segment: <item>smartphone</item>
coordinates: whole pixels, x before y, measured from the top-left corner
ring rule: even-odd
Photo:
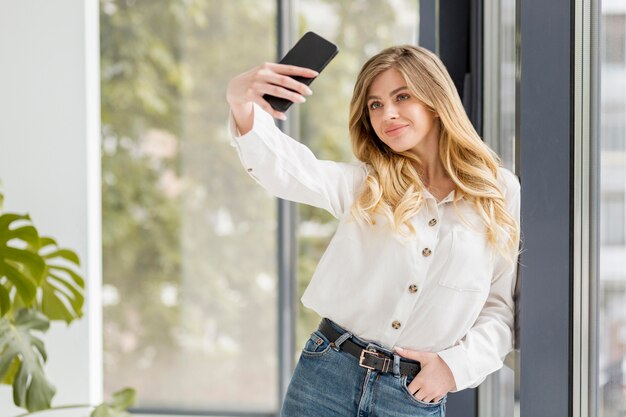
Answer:
[[[304,67],[315,70],[320,73],[327,65],[338,53],[338,47],[334,44],[313,32],[309,31],[304,35],[282,59],[279,63]],[[287,99],[265,94],[263,97],[275,110],[284,112],[294,103]],[[316,77],[311,78],[307,77],[291,76],[296,80],[305,84],[309,85]]]

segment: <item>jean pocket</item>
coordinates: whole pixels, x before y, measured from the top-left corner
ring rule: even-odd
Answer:
[[[410,382],[407,380],[407,376],[402,376],[398,380],[402,389],[406,395],[410,397],[410,400],[416,404],[422,407],[427,407],[431,408],[438,407],[444,402],[447,397],[447,394],[440,400],[436,402],[427,403],[417,399],[413,395],[409,390],[408,386]]]
[[[324,355],[330,351],[332,347],[330,341],[318,330],[311,333],[310,338],[306,342],[303,348],[302,355],[319,357]]]

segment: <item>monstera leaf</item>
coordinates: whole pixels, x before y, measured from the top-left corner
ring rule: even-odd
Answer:
[[[49,320],[37,310],[21,308],[16,314],[12,323],[7,316],[0,319],[0,380],[4,379],[7,373],[15,372],[13,379],[13,395],[15,404],[30,411],[44,410],[50,408],[51,400],[55,393],[55,388],[46,378],[44,374],[43,365],[47,358],[45,349],[42,340],[34,335],[33,331],[46,332],[49,327]]]
[[[22,224],[30,219],[27,215],[5,214],[0,217],[0,316],[4,316],[12,304],[12,310],[35,305],[51,320],[62,320],[69,324],[73,320],[82,316],[84,280],[75,269],[81,264],[75,252],[59,247],[54,239],[47,237],[39,237],[37,231],[31,224]],[[16,289],[12,296],[12,288]],[[12,228],[14,224],[20,225]],[[2,277],[6,277],[3,283]]]
[[[41,284],[40,310],[51,320],[62,320],[69,324],[73,320],[82,316],[82,309],[84,302],[83,290],[85,285],[84,280],[74,268],[80,266],[79,256],[73,251],[59,247],[54,239],[47,237],[41,237],[37,246],[38,254],[45,260],[44,279]]]
[[[4,197],[0,190],[0,383],[12,385],[14,404],[29,411],[23,417],[42,410],[53,410],[77,408],[92,408],[90,404],[52,407],[51,402],[56,390],[44,375],[43,364],[48,360],[43,342],[36,334],[47,332],[51,320],[61,320],[69,323],[82,316],[85,283],[78,271],[80,260],[75,252],[61,247],[51,237],[40,237],[36,228],[31,224],[29,216],[2,212]],[[129,388],[113,393],[113,401],[97,405],[90,417],[130,417],[129,413],[125,410],[134,403],[136,395],[135,390]]]
[[[0,212],[0,383],[13,385],[14,404],[31,412],[49,409],[56,388],[45,378],[43,364],[46,360],[46,352],[42,341],[37,334],[47,331],[51,320],[70,322],[82,316],[85,283],[78,271],[80,264],[77,254],[69,249],[61,248],[54,239],[40,236],[27,215]],[[3,196],[0,192],[0,210],[2,210]],[[121,411],[110,407],[111,412]],[[110,414],[117,417],[122,414]]]
[[[30,248],[39,246],[39,236],[36,229],[31,225],[29,216],[10,213],[0,215],[0,316],[4,316],[9,310],[13,301],[13,311],[22,306],[30,306],[35,300],[37,293],[37,288],[41,285],[45,268],[45,260]],[[15,294],[11,302],[11,289],[15,287]]]

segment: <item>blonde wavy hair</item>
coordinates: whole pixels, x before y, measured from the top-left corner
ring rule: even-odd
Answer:
[[[501,161],[497,154],[482,141],[468,118],[456,89],[444,65],[436,55],[425,48],[409,45],[400,45],[385,49],[368,60],[363,66],[357,78],[350,106],[349,127],[353,152],[358,159],[371,167],[362,191],[351,208],[351,213],[359,224],[375,225],[374,215],[379,212],[388,220],[394,232],[404,237],[415,235],[416,231],[410,220],[419,210],[424,201],[422,191],[425,187],[419,175],[422,165],[418,156],[407,151],[397,153],[378,138],[370,122],[367,101],[368,91],[376,76],[389,69],[396,69],[404,78],[411,93],[438,116],[434,122],[440,122],[439,155],[446,172],[454,183],[456,190],[453,203],[455,208],[461,195],[474,207],[487,231],[487,241],[511,262],[519,251],[520,226],[507,210],[504,196],[498,184],[498,171]],[[408,234],[402,229],[408,229]]]

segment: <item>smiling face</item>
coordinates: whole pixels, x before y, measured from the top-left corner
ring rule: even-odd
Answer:
[[[367,94],[367,105],[370,122],[375,132],[380,139],[395,152],[409,151],[418,155],[423,156],[430,152],[437,152],[437,143],[440,129],[436,114],[432,111],[411,93],[402,75],[398,70],[391,68],[379,74],[372,83]]]

